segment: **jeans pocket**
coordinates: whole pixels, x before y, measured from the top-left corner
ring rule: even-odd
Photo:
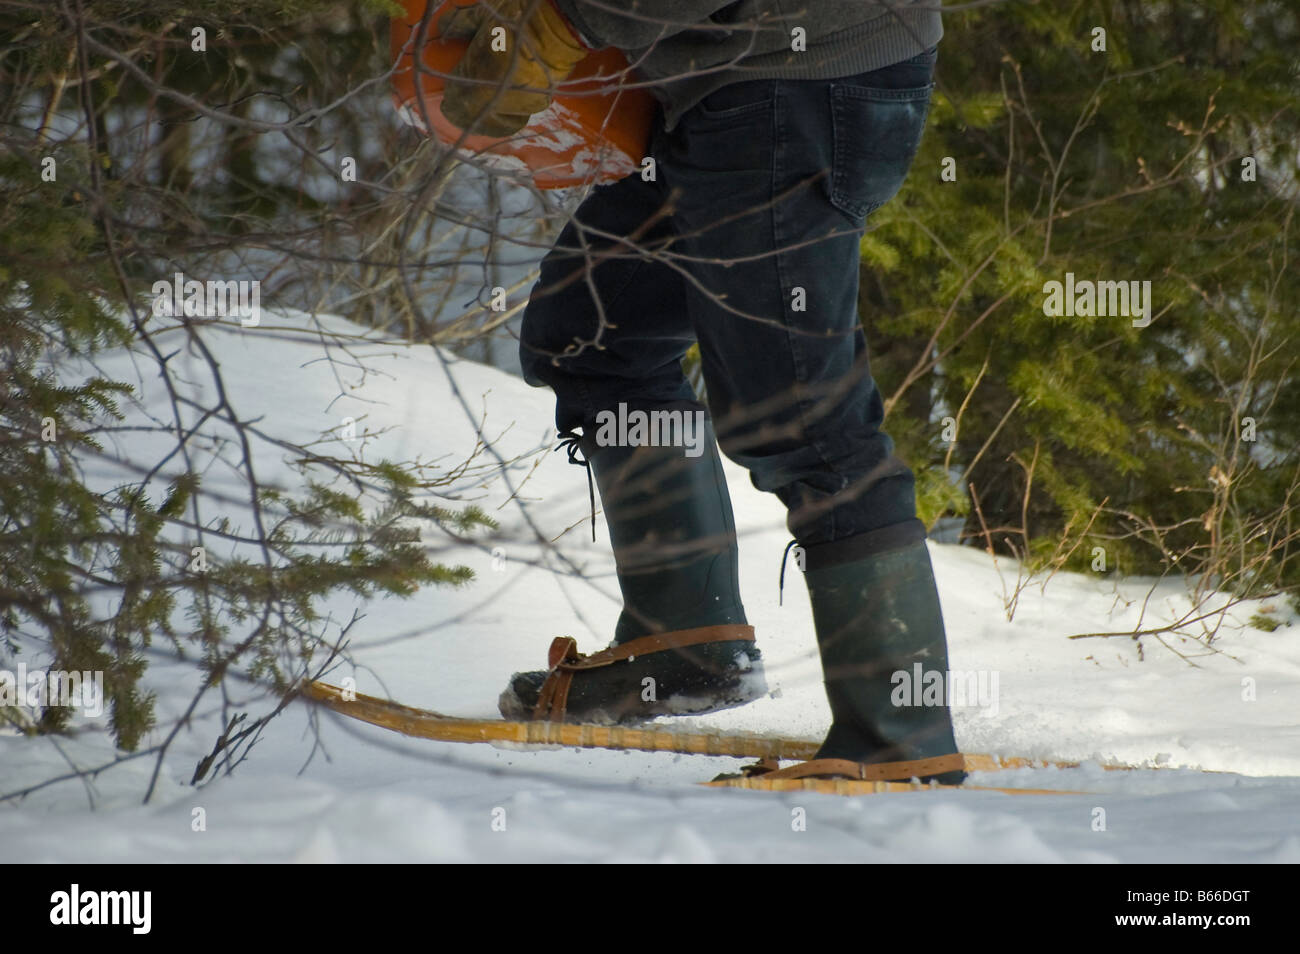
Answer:
[[[697,103],[693,111],[701,118],[711,123],[720,123],[738,120],[765,112],[772,107],[774,84],[772,80],[751,80],[728,84],[708,94]]]
[[[860,226],[870,213],[885,203],[899,191],[917,151],[928,113],[933,87],[931,83],[920,87],[895,89],[833,84],[830,89],[833,136],[833,164],[829,195],[832,204]]]
[[[680,144],[681,157],[695,170],[705,172],[757,172],[771,167],[774,138],[773,113],[775,106],[775,84],[770,79],[729,84],[709,94],[687,111],[675,132]],[[730,185],[739,190],[743,186],[738,180]]]

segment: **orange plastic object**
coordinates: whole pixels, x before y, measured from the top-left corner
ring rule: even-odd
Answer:
[[[647,147],[655,106],[654,97],[643,88],[621,88],[627,77],[627,61],[620,51],[611,48],[592,52],[558,88],[550,108],[534,116],[525,130],[503,139],[479,135],[465,135],[445,118],[440,110],[445,75],[452,71],[462,56],[467,43],[437,39],[435,25],[446,10],[471,4],[458,0],[440,3],[429,19],[419,56],[424,68],[418,75],[412,61],[414,40],[429,0],[402,0],[406,16],[391,20],[391,50],[398,67],[393,76],[393,98],[403,121],[503,171],[528,171],[536,187],[548,189],[613,180],[638,170]]]

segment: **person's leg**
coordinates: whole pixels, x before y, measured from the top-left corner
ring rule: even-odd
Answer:
[[[655,652],[639,642],[637,659],[576,674],[564,698],[554,705],[542,701],[546,672],[518,673],[500,700],[505,715],[615,721],[711,710],[748,701],[765,690],[738,588],[736,537],[729,496],[710,422],[683,374],[680,361],[693,340],[681,275],[654,260],[655,250],[673,235],[657,185],[633,176],[592,192],[546,257],[522,321],[521,355],[526,381],[553,388],[557,402],[556,425],[591,469],[609,529],[624,604],[612,640],[616,646],[654,635],[707,631],[714,641]],[[691,443],[646,444],[651,435],[599,426],[606,413],[623,422],[644,414],[651,422],[683,424],[667,437],[687,438]]]
[[[929,102],[933,57],[925,55],[888,69],[832,81],[753,81],[722,88],[689,111],[655,154],[674,202],[679,260],[694,280],[686,285],[691,318],[701,345],[705,381],[722,449],[749,470],[755,487],[775,493],[789,508],[789,528],[806,553],[808,580],[834,724],[820,755],[862,762],[898,761],[956,752],[947,707],[901,708],[891,704],[892,677],[921,661],[926,671],[946,670],[946,643],[921,522],[916,519],[913,476],[881,429],[884,404],[870,373],[856,308],[860,234],[867,214],[897,193],[915,153]]]
[[[789,507],[789,530],[804,546],[840,539],[912,519],[915,509],[913,476],[881,428],[884,404],[870,372],[857,309],[859,242],[865,214],[898,191],[914,153],[929,97],[929,61],[887,71],[903,87],[892,101],[876,102],[856,95],[855,77],[832,81],[758,81],[735,84],[706,97],[665,139],[660,165],[672,195],[679,240],[672,248],[695,280],[686,285],[692,320],[700,342],[706,388],[724,452],[749,470],[755,487],[775,493]]]
[[[524,379],[533,386],[550,386],[556,395],[556,426],[560,434],[593,431],[596,414],[624,402],[647,407],[694,400],[694,394],[681,369],[681,359],[694,340],[680,276],[653,260],[651,253],[673,237],[672,227],[658,186],[635,175],[597,188],[584,200],[541,263],[540,272],[523,315],[520,336],[520,355]]]

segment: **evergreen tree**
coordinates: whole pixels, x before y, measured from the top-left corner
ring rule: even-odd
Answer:
[[[966,517],[966,538],[1037,558],[1070,552],[1070,566],[1131,572],[1198,571],[1206,584],[1259,593],[1300,583],[1294,554],[1300,469],[1300,338],[1295,241],[1300,24],[1295,3],[1115,3],[1001,4],[947,13],[929,127],[904,192],[874,215],[864,240],[861,310],[889,413],[886,425],[918,472],[924,516],[932,522],[945,513]],[[1151,318],[1045,314],[1046,285],[1069,274],[1079,281],[1151,282]]]
[[[334,657],[340,640],[319,607],[335,593],[410,595],[426,584],[463,585],[474,576],[466,566],[437,562],[423,534],[438,526],[457,538],[495,525],[479,508],[433,505],[437,477],[385,460],[368,464],[282,442],[301,461],[299,490],[259,485],[246,444],[235,465],[247,477],[252,526],[234,524],[189,461],[187,428],[219,421],[241,441],[249,436],[246,419],[223,394],[208,408],[184,409],[172,390],[175,421],[155,429],[176,444],[162,460],[132,460],[142,475],[110,489],[95,489],[85,471],[112,437],[129,446],[138,433],[117,430],[133,388],[99,376],[72,376],[75,359],[127,345],[155,359],[166,389],[176,384],[139,295],[165,264],[192,254],[234,257],[253,230],[268,230],[289,210],[331,217],[335,212],[303,200],[290,170],[267,175],[246,160],[252,149],[249,98],[277,101],[314,131],[319,101],[300,95],[311,74],[359,48],[374,48],[390,4],[369,4],[369,18],[318,58],[307,51],[283,69],[284,50],[297,25],[321,46],[349,10],[322,0],[206,0],[181,11],[151,0],[89,0],[74,4],[0,3],[0,129],[0,419],[0,654],[37,649],[50,670],[102,671],[114,742],[124,751],[136,750],[156,719],[144,678],[152,652],[191,662],[205,674],[200,695],[234,675],[258,683],[281,704]],[[226,128],[218,147],[231,176],[196,175],[195,144],[185,129],[202,109],[213,109]],[[69,729],[69,708],[51,705],[31,717],[20,708],[0,707],[5,718],[36,734]],[[205,356],[203,322],[176,316],[190,348]],[[189,43],[199,27],[216,49],[197,70]],[[226,732],[213,752],[252,740]],[[328,82],[353,83],[357,76],[341,66]],[[153,146],[145,136],[154,121],[163,133]],[[207,361],[219,389],[221,369]]]

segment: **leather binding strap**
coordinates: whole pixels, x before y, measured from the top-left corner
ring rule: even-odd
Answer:
[[[874,763],[860,763],[844,759],[826,758],[809,760],[790,767],[768,772],[758,771],[764,763],[751,767],[752,776],[765,780],[842,777],[855,780],[872,781],[906,781],[913,778],[939,774],[966,768],[964,758],[959,752],[946,755],[914,760]]]
[[[548,655],[548,675],[542,686],[533,714],[533,720],[563,721],[567,705],[568,695],[575,673],[607,666],[639,656],[708,643],[734,641],[755,641],[754,627],[744,624],[722,624],[650,635],[627,641],[590,655],[578,653],[576,640],[571,637],[556,637],[551,644]]]

